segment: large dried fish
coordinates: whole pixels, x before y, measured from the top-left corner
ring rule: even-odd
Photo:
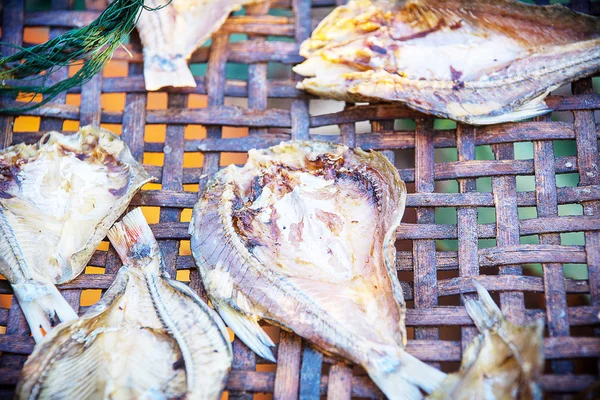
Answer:
[[[475,395],[484,400],[523,399],[542,399],[542,394],[536,382],[540,377],[544,368],[543,343],[544,320],[539,320],[536,324],[528,326],[518,326],[507,321],[484,287],[474,280],[479,299],[465,298],[465,307],[481,334],[470,345],[464,353],[461,368],[458,373],[449,375],[428,399],[435,400],[464,400],[473,399]]]
[[[488,124],[523,119],[550,111],[543,100],[550,91],[571,81],[600,71],[600,19],[576,13],[560,5],[546,6],[529,5],[515,0],[405,0],[351,0],[348,4],[337,8],[319,24],[310,38],[302,44],[300,52],[307,60],[294,68],[296,73],[309,77],[297,86],[320,96],[355,102],[362,101],[397,101],[423,112],[474,124]]]
[[[55,132],[48,133],[39,143],[32,145],[19,144],[0,151],[0,271],[10,282],[36,341],[40,341],[44,331],[48,332],[59,320],[64,321],[78,317],[53,285],[70,281],[80,274],[110,227],[124,210],[137,190],[151,179],[140,164],[134,160],[124,142],[107,130],[85,126],[77,134],[65,135]]]
[[[40,342],[23,368],[22,379],[17,390],[17,399],[196,399],[219,400],[232,361],[232,352],[227,331],[219,317],[186,284],[170,279],[165,271],[160,249],[139,207],[127,215],[108,232],[109,238],[124,263],[115,280],[102,299],[78,320],[62,324]]]
[[[150,12],[142,11],[137,26],[143,46],[144,75],[146,90],[153,91],[167,86],[180,87],[196,87],[196,82],[186,62],[194,51],[204,43],[225,21],[231,12],[239,9],[244,5],[260,2],[264,0],[174,0],[164,8]],[[144,5],[153,8],[165,5],[166,0],[145,0]]]
[[[327,353],[340,356],[363,366],[370,376],[389,398],[402,399],[421,398],[420,388],[430,393],[446,375],[404,352],[405,332],[405,303],[395,267],[395,236],[405,207],[406,188],[394,167],[382,154],[318,142],[287,142],[265,150],[250,150],[247,164],[242,169],[232,165],[217,174],[194,209],[190,230],[192,251],[210,299],[230,328],[253,350],[267,359],[273,359],[270,348],[273,344],[257,323],[260,318],[301,335]]]

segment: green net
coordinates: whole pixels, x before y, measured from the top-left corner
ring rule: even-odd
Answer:
[[[8,107],[0,107],[2,113],[31,110],[49,102],[60,93],[87,82],[104,67],[111,58],[114,52],[124,41],[135,27],[142,10],[153,11],[164,7],[173,0],[165,0],[165,4],[155,8],[145,6],[143,0],[114,0],[89,26],[69,31],[44,43],[28,48],[3,43],[3,45],[16,47],[20,50],[15,55],[0,57],[0,96],[4,99],[13,98],[20,93],[42,94],[43,98],[41,102],[29,102],[17,105],[13,103]],[[81,67],[73,76],[49,85],[49,78],[56,70],[70,65],[81,65]]]

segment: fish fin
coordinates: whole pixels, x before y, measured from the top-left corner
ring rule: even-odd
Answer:
[[[275,358],[271,350],[275,345],[271,339],[259,325],[256,318],[246,315],[234,309],[224,302],[216,301],[213,304],[224,321],[243,342],[258,355],[272,362],[276,362]]]
[[[547,96],[549,92],[545,92],[540,96],[524,104],[510,112],[495,116],[483,116],[479,117],[475,116],[469,118],[469,123],[477,125],[486,125],[518,121],[542,115],[552,111],[543,100]]]
[[[410,400],[423,398],[421,390],[427,393],[431,393],[440,385],[447,375],[441,371],[433,367],[428,365],[401,349],[385,350],[386,354],[381,357],[376,357],[365,366],[368,374],[377,386],[381,389],[389,400],[404,399]],[[377,349],[374,353],[382,354]]]
[[[164,87],[196,87],[196,83],[194,78],[185,58],[179,57],[161,56],[154,54],[153,56],[144,56],[144,77],[146,90],[150,91],[154,91]]]
[[[44,332],[49,333],[59,321],[64,322],[77,319],[78,315],[62,296],[54,284],[30,281],[12,285],[15,295],[29,325],[31,332],[37,344],[44,338]]]
[[[150,256],[152,250],[158,249],[158,245],[150,228],[142,212],[141,208],[138,207],[124,216],[121,222],[118,222],[109,230],[107,235],[111,243],[119,255],[124,264],[129,264],[131,260]]]
[[[218,328],[222,336],[227,339],[229,338],[229,334],[225,325],[222,319],[217,312],[216,312],[203,301],[197,293],[185,284],[179,281],[171,279],[166,279],[166,282],[174,288],[190,298],[192,300],[211,318],[214,323]],[[232,351],[228,339],[227,343],[229,346],[230,351]]]
[[[466,309],[469,315],[472,319],[480,332],[483,332],[489,329],[500,321],[504,319],[504,317],[501,311],[491,297],[488,291],[477,281],[472,281],[478,293],[478,298],[463,296],[463,301]]]

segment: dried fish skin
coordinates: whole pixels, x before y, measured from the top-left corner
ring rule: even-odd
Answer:
[[[261,318],[298,334],[329,354],[340,356],[363,366],[375,382],[390,399],[422,398],[419,387],[430,393],[444,378],[445,374],[421,362],[402,350],[406,340],[405,323],[405,303],[395,267],[395,234],[402,217],[406,198],[406,189],[395,168],[382,154],[327,143],[291,141],[263,150],[250,150],[247,164],[241,168],[232,165],[217,173],[194,209],[190,227],[192,252],[211,302],[227,324],[241,340],[261,356],[274,360],[270,349],[273,345],[257,323]]]
[[[72,135],[66,135],[56,132],[48,133],[39,143],[31,145],[19,144],[0,151],[0,273],[8,279],[37,341],[58,322],[78,318],[75,313],[62,297],[54,285],[70,281],[80,274],[110,227],[125,209],[133,196],[151,178],[133,158],[124,142],[117,136],[106,130],[89,126]]]
[[[61,324],[38,344],[25,365],[17,391],[17,399],[133,399],[181,399],[218,400],[232,363],[232,351],[227,330],[218,316],[186,284],[170,279],[165,270],[159,247],[139,207],[127,215],[110,230],[109,238],[124,263],[112,285],[101,300],[78,320]]]
[[[543,372],[544,366],[543,343],[544,320],[538,320],[534,325],[521,326],[510,323],[506,319],[485,288],[474,280],[479,298],[464,298],[465,307],[481,334],[473,340],[464,353],[460,371],[447,377],[445,381],[427,398],[432,400],[453,399],[472,399],[474,394],[479,394],[481,399],[523,399],[542,399],[542,393],[537,383]]]
[[[337,8],[319,24],[310,38],[302,44],[300,52],[307,60],[293,69],[307,78],[297,86],[319,96],[352,102],[377,101],[399,102],[422,112],[473,124],[489,124],[523,119],[549,112],[544,99],[555,88],[580,78],[591,75],[600,70],[600,19],[574,12],[562,6],[534,6],[514,0],[452,0],[443,2],[431,0],[391,1],[354,0]]]
[[[146,90],[153,91],[167,86],[178,87],[196,87],[196,83],[191,71],[187,65],[187,61],[195,50],[211,37],[223,24],[231,12],[239,10],[242,6],[260,2],[264,0],[174,0],[163,8],[150,12],[142,10],[137,27],[143,47],[144,75]],[[144,6],[155,8],[165,5],[166,0],[144,0]]]

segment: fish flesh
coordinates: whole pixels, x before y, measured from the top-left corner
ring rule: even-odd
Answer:
[[[87,126],[75,134],[67,135],[56,132],[47,133],[36,145],[19,144],[0,151],[0,272],[10,283],[27,320],[34,339],[38,341],[60,321],[74,320],[78,316],[53,285],[71,281],[81,273],[108,230],[125,209],[136,192],[147,182],[152,179],[132,156],[127,146],[119,137],[104,129]]]
[[[163,7],[153,11],[141,11],[137,27],[143,47],[144,75],[146,90],[153,91],[167,86],[180,87],[196,87],[196,83],[191,71],[187,65],[187,61],[195,50],[211,37],[211,35],[221,27],[231,12],[239,10],[242,6],[263,1],[264,0],[174,0],[167,5],[165,0],[144,0],[144,6],[153,8]]]
[[[380,153],[320,142],[291,141],[263,150],[252,150],[244,167],[231,165],[216,174],[195,207],[190,227],[192,252],[211,302],[234,333],[259,355],[272,361],[272,342],[257,323],[261,319],[296,333],[329,354],[340,356],[364,367],[374,381],[390,399],[422,398],[420,389],[430,392],[444,379],[445,374],[406,353],[405,304],[395,265],[395,239],[406,202],[406,188],[395,167]]]
[[[478,299],[463,296],[465,307],[480,333],[464,352],[460,371],[449,375],[428,399],[433,400],[465,400],[472,399],[474,394],[479,394],[481,399],[489,400],[496,399],[542,399],[542,392],[536,382],[541,377],[544,368],[543,339],[544,321],[539,319],[534,325],[521,326],[510,323],[506,319],[485,288],[477,282],[473,281],[478,294]]]
[[[114,282],[99,302],[93,306],[78,320],[61,324],[39,343],[23,368],[22,377],[17,389],[17,399],[175,399],[218,400],[232,362],[232,349],[226,328],[215,312],[211,309],[186,284],[170,279],[165,269],[159,247],[141,211],[138,207],[128,214],[108,232],[108,237],[124,263]]]
[[[293,68],[295,72],[306,77],[297,87],[319,96],[352,102],[377,101],[399,102],[421,112],[472,124],[488,124],[525,119],[551,111],[543,100],[553,90],[572,81],[600,71],[600,19],[571,11],[562,5],[540,6],[526,4],[516,0],[405,0],[353,0],[337,8],[319,24],[309,39],[302,43],[300,53],[307,60]]]

